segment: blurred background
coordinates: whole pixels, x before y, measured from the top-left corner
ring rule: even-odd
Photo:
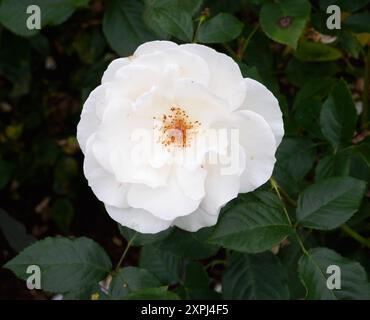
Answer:
[[[329,168],[328,161],[319,163],[326,156],[318,121],[318,110],[336,79],[344,78],[347,82],[359,113],[368,101],[369,74],[366,76],[366,56],[370,39],[368,1],[311,1],[311,12],[308,16],[293,18],[307,22],[299,25],[289,20],[280,21],[288,31],[281,36],[260,25],[261,6],[270,1],[258,0],[183,0],[181,6],[177,0],[58,0],[52,1],[0,0],[0,266],[35,239],[58,235],[83,236],[91,237],[105,248],[115,264],[121,254],[124,243],[115,223],[107,214],[88,186],[82,171],[83,156],[76,141],[76,129],[83,103],[89,94],[100,82],[102,74],[109,62],[120,56],[130,55],[139,44],[154,39],[171,39],[179,43],[192,41],[201,17],[206,21],[221,13],[231,15],[216,28],[216,35],[204,32],[199,35],[200,41],[232,56],[239,64],[244,75],[262,82],[278,97],[284,114],[287,135],[306,140],[296,140],[285,143],[285,151],[296,154],[303,153],[303,168],[292,177],[281,154],[274,176],[292,197],[313,181],[323,176],[332,175],[345,165],[349,175],[365,180],[370,176],[368,159],[343,153],[335,159],[336,164]],[[50,297],[46,293],[27,290],[24,282],[19,280],[8,270],[0,269],[0,299],[45,299]],[[355,255],[369,272],[369,255],[350,238],[329,235],[324,240],[342,252]],[[360,12],[361,17],[347,21],[341,30],[328,30],[325,25],[327,6],[331,3],[344,4],[342,15],[350,16]],[[23,21],[28,17],[24,11],[28,4],[41,4],[42,30],[27,30]],[[359,232],[369,232],[369,205],[366,199],[359,219]],[[135,248],[130,254],[128,263],[137,264],[137,252]],[[368,133],[366,123],[359,132],[363,139]],[[308,151],[303,147],[312,144],[313,148]],[[324,235],[318,235],[316,239],[319,243]],[[162,14],[166,6],[172,10]],[[306,45],[297,46],[298,39]]]

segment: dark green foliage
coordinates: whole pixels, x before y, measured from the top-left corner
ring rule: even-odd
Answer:
[[[6,284],[0,283],[3,295],[23,296],[21,290],[8,275],[12,271],[19,279],[28,279],[27,266],[36,264],[42,271],[41,287],[45,298],[51,293],[64,293],[64,299],[364,299],[370,299],[370,206],[368,184],[370,177],[369,99],[370,57],[370,23],[369,0],[250,0],[52,0],[0,0],[0,224],[1,250]],[[179,43],[195,42],[208,45],[234,59],[240,66],[243,76],[253,78],[268,87],[278,99],[284,116],[285,135],[276,153],[276,162],[272,179],[254,192],[240,195],[223,208],[216,226],[191,233],[173,227],[157,234],[141,234],[113,222],[88,187],[82,171],[82,156],[75,137],[82,105],[89,94],[100,82],[103,73],[110,61],[120,56],[130,56],[139,45],[150,40],[169,40]],[[26,29],[27,5],[39,4],[42,14],[42,30]],[[339,5],[342,11],[341,30],[328,30],[326,8],[332,4]],[[341,269],[341,289],[328,289],[329,274],[327,270],[333,264]],[[128,242],[130,247],[116,269],[110,261],[118,262]]]

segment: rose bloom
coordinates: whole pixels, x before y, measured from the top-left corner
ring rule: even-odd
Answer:
[[[168,41],[153,41],[140,45],[131,57],[113,60],[103,75],[101,85],[91,92],[83,107],[77,130],[77,138],[84,155],[84,173],[92,190],[114,220],[123,225],[142,233],[156,233],[173,226],[189,231],[193,231],[216,224],[221,208],[240,193],[251,192],[266,182],[271,176],[275,161],[275,153],[284,133],[282,116],[277,99],[265,86],[254,80],[243,77],[237,64],[229,57],[206,46],[195,44],[178,45]]]

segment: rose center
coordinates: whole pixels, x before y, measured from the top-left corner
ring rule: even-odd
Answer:
[[[201,124],[199,121],[192,122],[189,116],[185,110],[178,106],[171,106],[168,112],[164,114],[158,118],[154,116],[154,119],[160,121],[160,125],[155,127],[155,128],[159,129],[159,140],[158,142],[167,147],[172,146],[183,148],[189,147],[194,139],[198,129]]]

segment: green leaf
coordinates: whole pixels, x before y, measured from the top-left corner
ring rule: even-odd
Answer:
[[[361,205],[359,209],[346,224],[350,227],[358,230],[365,229],[366,227],[366,219],[370,218],[370,199],[366,198],[364,198]]]
[[[164,38],[168,38],[169,35],[177,38],[181,40],[190,42],[192,40],[193,32],[193,24],[191,14],[190,12],[185,11],[177,1],[161,0],[150,0],[146,2],[146,6],[143,17],[146,24],[158,35]]]
[[[196,289],[200,287],[208,287],[209,283],[209,279],[206,271],[201,263],[195,262],[190,262],[186,267],[186,276],[185,281],[184,283],[187,288]]]
[[[370,33],[370,12],[360,12],[362,13],[357,13],[349,16],[344,22],[344,25],[351,30],[356,33]]]
[[[193,16],[197,14],[201,8],[202,4],[203,4],[203,0],[177,0],[177,5],[180,9],[184,10],[189,13]],[[172,1],[173,3],[173,0],[169,0]]]
[[[327,248],[317,248],[309,250],[308,255],[303,255],[299,261],[299,265],[298,270],[302,281],[307,291],[306,299],[334,300],[341,299],[367,300],[370,299],[370,287],[365,270],[363,268],[358,262],[354,262],[341,256],[337,253]],[[340,269],[341,289],[336,289],[330,290],[327,286],[327,280],[331,273],[327,273],[327,268],[332,265],[337,265]]]
[[[323,78],[333,76],[338,72],[338,68],[334,62],[307,62],[299,60],[293,57],[289,62],[285,70],[288,80],[293,84],[302,87],[309,81],[313,79],[316,81]]]
[[[280,300],[289,298],[289,294],[284,271],[277,257],[270,252],[256,254],[247,254],[233,253],[227,267],[222,280],[223,296],[224,299],[242,300]]]
[[[37,242],[28,247],[17,256],[5,264],[4,267],[13,271],[17,277],[26,280],[30,275],[26,273],[28,266],[33,265],[39,266],[41,270],[41,288],[46,291],[61,293],[76,290],[95,283],[105,278],[108,274],[111,268],[111,262],[105,251],[98,244],[92,240],[84,237],[73,239],[58,237],[53,238],[47,238]]]
[[[37,240],[31,235],[26,233],[25,227],[19,222],[2,209],[0,209],[0,229],[8,242],[11,248],[18,252],[22,250],[26,247]]]
[[[180,257],[184,257],[194,259],[203,259],[209,257],[213,255],[218,251],[219,247],[215,245],[208,243],[208,240],[211,235],[213,231],[213,228],[203,228],[196,232],[188,232],[178,229],[177,229],[166,238],[162,241],[154,243],[154,246],[159,249]]]
[[[262,83],[263,82],[261,77],[259,73],[257,68],[254,66],[251,67],[244,63],[238,63],[239,66],[242,73],[243,77],[246,77],[251,78]]]
[[[180,295],[183,299],[190,300],[215,299],[217,298],[217,293],[210,289],[210,280],[203,264],[196,262],[192,261],[186,265],[185,274],[185,278],[182,289],[182,294]]]
[[[249,66],[255,66],[260,76],[263,81],[261,81],[266,87],[274,93],[279,91],[279,87],[277,81],[276,72],[274,71],[275,67],[275,58],[273,52],[270,48],[271,43],[269,39],[261,32],[257,31],[254,35],[250,40],[246,49],[244,56],[244,58],[247,62]]]
[[[280,247],[278,255],[288,278],[287,284],[289,288],[290,295],[290,299],[296,300],[304,298],[306,294],[306,290],[301,281],[298,272],[298,262],[302,255],[302,250],[300,244],[298,243],[296,235],[288,238],[286,243]],[[306,248],[309,248],[316,245],[314,238],[306,233],[301,232],[300,236]]]
[[[314,42],[307,41],[300,43],[297,50],[294,54],[295,57],[300,60],[309,62],[314,61],[322,62],[338,60],[342,57],[341,51],[335,48],[325,44],[318,42]]]
[[[112,299],[122,299],[130,293],[142,289],[148,288],[159,287],[160,283],[156,277],[146,270],[135,267],[127,267],[119,270],[118,274],[113,277],[112,281],[110,286],[109,293]]]
[[[314,98],[321,99],[322,99],[328,95],[333,86],[335,82],[336,81],[332,78],[328,77],[321,77],[319,82],[317,79],[311,79],[305,83],[301,90],[298,93],[294,101],[293,109],[295,109],[299,103],[303,102],[305,100]]]
[[[294,197],[299,193],[301,188],[298,182],[285,167],[281,166],[277,163],[276,163],[274,167],[273,176],[274,179],[278,182],[279,186],[291,196]]]
[[[183,259],[168,252],[163,251],[151,245],[148,245],[143,247],[140,254],[140,261],[139,266],[147,270],[153,274],[164,284],[168,284],[175,283],[180,281],[181,272],[183,264]]]
[[[334,154],[330,154],[326,155],[320,159],[315,169],[315,182],[331,177],[346,176],[350,175],[351,159],[354,154],[349,150],[341,150]]]
[[[160,287],[158,288],[149,288],[143,289],[130,293],[126,296],[125,295],[124,300],[178,300],[180,299],[176,294],[172,292],[167,290],[167,287]]]
[[[336,228],[345,222],[357,211],[359,207],[366,188],[366,182],[350,177],[334,177],[316,183],[309,186],[300,196],[298,200],[297,217],[298,222],[303,226],[321,230],[328,230]]]
[[[322,138],[322,135],[319,123],[321,107],[322,103],[319,98],[309,98],[300,100],[295,103],[295,112],[294,116],[297,126],[307,131],[310,136],[317,138]]]
[[[300,137],[288,137],[284,138],[278,149],[276,154],[277,162],[280,166],[286,169],[297,182],[304,177],[308,173],[312,167],[315,159],[316,154],[315,149],[313,143],[309,139]]]
[[[215,243],[234,250],[243,252],[254,253],[261,252],[269,249],[280,242],[291,232],[291,228],[285,215],[281,201],[272,193],[264,191],[257,191],[252,194],[246,194],[243,202],[238,203],[231,207],[222,214],[210,241],[211,243]]]
[[[131,244],[133,246],[143,246],[148,244],[152,244],[154,243],[162,240],[169,236],[174,230],[174,228],[169,228],[165,230],[155,234],[145,234],[137,232],[136,231],[124,226],[117,224],[120,232],[122,236],[127,240],[125,241],[129,241],[133,240]]]
[[[352,99],[351,94],[344,80],[340,80],[334,87],[323,105],[320,116],[320,123],[322,132],[325,137],[332,145],[334,149],[335,149],[342,145],[349,143],[353,136],[356,128],[357,116],[356,109]]]
[[[357,59],[358,59],[362,49],[361,43],[359,41],[355,36],[353,33],[343,30],[339,35],[338,39],[340,44],[342,48],[348,52],[351,56]]]
[[[10,0],[3,0],[0,4],[0,22],[7,28],[18,35],[27,36],[34,35],[40,31],[36,29],[31,30],[27,28],[26,22],[30,14],[27,14],[27,7],[31,5],[39,5],[41,12],[41,26],[43,27],[47,25],[57,25],[62,23],[69,18],[76,9],[76,8],[86,6],[87,0],[78,1],[74,0],[52,0],[54,1],[46,0],[16,0],[18,1]]]
[[[147,29],[143,22],[142,15],[144,7],[140,1],[132,0],[111,0],[109,3],[104,15],[103,22],[103,31],[112,49],[122,56],[127,56],[132,55],[136,48],[141,44],[155,39],[154,35]]]
[[[363,140],[362,143],[361,143],[357,145],[357,149],[363,160],[370,169],[370,138],[368,137]]]
[[[238,37],[241,33],[243,29],[243,23],[236,18],[232,15],[227,13],[221,13],[202,24],[200,28],[197,36],[197,40],[202,43],[223,43],[231,41]]]
[[[299,39],[303,31],[310,12],[310,3],[306,0],[284,0],[277,2],[264,4],[260,13],[260,20],[261,26],[266,35],[273,40],[283,44],[286,44],[294,48],[296,48]]]
[[[353,151],[350,157],[350,164],[349,175],[355,178],[357,178],[361,180],[368,181],[370,180],[370,168],[369,164],[358,149],[360,148],[356,147]],[[349,153],[351,152],[348,149]]]

